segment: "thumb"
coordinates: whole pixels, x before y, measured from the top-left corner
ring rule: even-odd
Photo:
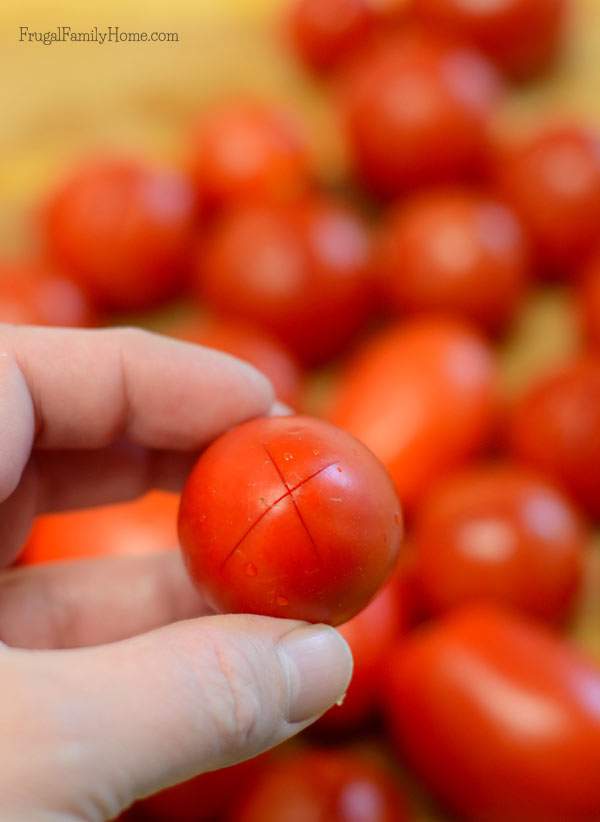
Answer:
[[[253,756],[277,744],[306,727],[343,695],[351,678],[352,660],[348,647],[338,632],[329,627],[261,617],[233,615],[207,617],[180,623],[113,645],[67,651],[32,652],[5,648],[0,655],[0,680],[16,691],[1,694],[19,734],[27,730],[21,762],[13,749],[1,759],[12,766],[0,779],[0,802],[29,818],[38,818],[35,813],[63,814],[78,820],[110,819],[136,799],[204,771],[220,768]],[[10,785],[17,786],[18,794],[10,795]]]

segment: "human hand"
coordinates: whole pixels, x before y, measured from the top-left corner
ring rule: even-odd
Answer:
[[[345,692],[351,673],[351,656],[345,643],[332,628],[264,617],[211,615],[187,579],[178,550],[158,554],[10,569],[0,572],[0,817],[4,820],[103,820],[112,818],[135,799],[203,771],[230,765],[281,742],[310,724]],[[133,330],[76,331],[0,326],[0,565],[7,566],[16,558],[35,514],[132,498],[152,487],[179,488],[199,450],[221,432],[244,419],[271,411],[273,396],[268,382],[257,371],[227,355]]]

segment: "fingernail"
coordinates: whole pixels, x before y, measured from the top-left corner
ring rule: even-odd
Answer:
[[[291,722],[301,722],[319,716],[341,698],[347,689],[352,675],[353,662],[350,650],[346,642],[338,632],[329,626],[323,625],[314,625],[299,627],[283,637],[278,644],[278,652],[288,679],[289,691],[288,714],[287,719]]]

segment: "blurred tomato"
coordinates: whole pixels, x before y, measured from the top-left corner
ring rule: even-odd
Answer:
[[[401,500],[409,509],[413,508],[433,482],[477,452],[485,444],[495,421],[496,401],[496,369],[491,350],[481,338],[465,326],[449,320],[429,318],[390,327],[365,344],[350,362],[338,385],[330,415],[332,421],[363,441],[381,460],[388,469],[395,483]]]
[[[381,232],[375,255],[375,268],[388,303],[400,313],[436,311],[462,316],[493,332],[502,329],[512,317],[524,293],[528,272],[528,258],[526,238],[519,222],[510,209],[488,196],[460,189],[427,193],[405,202],[391,212]]]
[[[472,607],[455,613],[443,621],[416,633],[396,649],[391,659],[388,687],[388,709],[392,732],[397,744],[419,774],[461,820],[485,820],[489,822],[591,822],[600,818],[600,672],[568,645],[536,625],[491,608]]]
[[[600,517],[600,357],[579,360],[541,379],[530,388],[517,404],[512,417],[509,435],[512,452],[515,457],[539,470],[560,484],[594,517]]]
[[[449,34],[472,43],[497,62],[500,67],[513,77],[526,78],[547,68],[555,58],[563,41],[569,0],[474,0],[411,0],[415,16],[424,24],[445,34]]]
[[[412,541],[416,551],[419,586],[429,610],[437,613],[472,600],[491,599],[551,621],[561,620],[569,613],[580,584],[587,534],[579,517],[565,497],[551,485],[518,467],[506,465],[471,468],[446,478],[425,500],[416,518]]]
[[[595,350],[600,352],[600,256],[595,256],[593,260],[586,268],[579,293],[579,305],[582,321],[583,330],[587,340]]]
[[[132,310],[150,307],[175,294],[180,288],[189,250],[194,213],[194,199],[192,191],[184,177],[174,171],[152,168],[137,160],[118,157],[100,157],[73,170],[50,196],[43,213],[45,238],[49,254],[58,265],[84,287],[100,307],[117,310]]]
[[[219,313],[248,321],[265,328],[278,337],[307,364],[320,363],[339,353],[366,321],[371,309],[371,283],[368,275],[369,239],[367,228],[360,216],[348,207],[324,198],[311,198],[283,207],[252,205],[241,207],[225,216],[206,239],[196,265],[196,289],[199,297]]]
[[[16,262],[0,263],[0,322],[19,324],[29,324],[49,326],[85,327],[94,325],[97,319],[89,299],[83,290],[74,282],[40,262]]]
[[[176,527],[179,498],[177,494],[155,491],[130,502],[46,515],[37,518],[20,560],[21,564],[27,565],[59,560],[69,560],[113,554],[138,554],[165,550],[179,546]]]
[[[243,199],[277,201],[291,198],[306,188],[311,174],[311,162],[308,144],[300,123],[278,106],[251,99],[222,103],[204,113],[192,131],[190,139],[189,160],[190,170],[202,204],[208,208],[236,204]]]
[[[466,47],[446,44],[412,31],[391,36],[374,44],[355,62],[342,87],[341,108],[351,159],[357,172],[367,186],[379,194],[394,195],[413,187],[450,182],[475,175],[480,171],[486,151],[488,122],[500,88],[496,71],[484,57]]]

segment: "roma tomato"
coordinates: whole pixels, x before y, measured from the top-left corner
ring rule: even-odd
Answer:
[[[506,151],[497,173],[502,193],[520,216],[533,241],[542,273],[558,276],[572,275],[587,258],[597,245],[600,231],[600,139],[594,131],[581,128],[548,128],[521,144]]]
[[[27,565],[60,560],[68,560],[114,554],[137,554],[174,549],[178,544],[176,523],[179,498],[177,494],[154,491],[135,501],[41,516],[36,519],[28,541],[20,558],[20,563]]]
[[[198,296],[221,314],[238,318],[266,328],[280,339],[305,362],[312,364],[322,362],[339,353],[364,323],[371,309],[371,283],[368,273],[370,248],[367,229],[361,218],[348,207],[322,198],[303,200],[285,208],[263,205],[251,205],[237,209],[224,217],[207,237],[198,257],[195,282]]]
[[[264,772],[245,793],[229,818],[230,822],[408,822],[410,815],[406,799],[389,774],[382,766],[364,756],[344,751],[332,749],[302,751],[283,760]]]
[[[379,458],[389,470],[403,504],[412,509],[435,480],[459,465],[482,448],[487,442],[496,419],[496,368],[491,349],[479,336],[462,324],[448,320],[428,318],[390,327],[365,344],[349,363],[337,387],[329,415],[331,420],[364,442]]]
[[[153,168],[133,159],[104,156],[75,169],[50,196],[43,213],[43,228],[48,251],[53,261],[87,290],[101,308],[119,310],[132,310],[150,307],[172,296],[180,289],[189,251],[194,214],[194,198],[192,190],[184,177],[173,171]]]
[[[334,624],[346,622],[367,604],[390,573],[397,557],[402,529],[399,503],[384,468],[363,445],[335,427],[314,418],[292,417],[261,418],[234,428],[214,442],[200,457],[183,491],[179,519],[179,533],[187,568],[198,587],[217,611],[250,613]]]
[[[587,535],[579,516],[563,494],[545,481],[518,467],[506,465],[471,468],[450,476],[426,498],[418,513],[414,526],[412,544],[416,551],[419,590],[430,611],[438,613],[473,600],[493,600],[553,622],[563,619],[568,615],[580,585]]]
[[[517,403],[510,424],[509,437],[513,456],[545,474],[563,486],[593,517],[600,517],[600,358],[590,357],[576,361],[538,381]]]
[[[95,325],[97,318],[89,298],[79,286],[63,275],[38,262],[16,262],[14,263],[0,263],[0,322],[19,324],[28,324],[48,326],[85,327]]]
[[[389,721],[398,746],[417,772],[460,819],[501,822],[589,822],[600,818],[600,783],[597,778],[600,762],[600,671],[564,642],[539,626],[493,608],[480,606],[459,610],[445,620],[418,632],[398,647],[391,658],[388,691]]]
[[[470,0],[412,0],[413,11],[416,18],[425,25],[441,32],[472,43],[494,60],[509,75],[518,79],[527,78],[549,67],[556,57],[563,42],[569,0],[494,0],[490,2],[474,2]]]
[[[582,322],[582,326],[586,339],[595,350],[600,352],[600,256],[596,256],[586,268],[579,293],[579,305]]]
[[[312,165],[308,143],[300,124],[286,111],[274,105],[251,99],[245,99],[224,103],[205,112],[192,130],[189,151],[189,167],[202,205],[209,209],[231,205],[245,199],[276,201],[288,199],[306,188],[311,177]]]
[[[376,193],[387,196],[400,194],[413,187],[457,181],[480,174],[487,150],[487,133],[490,117],[500,89],[497,72],[484,57],[464,46],[450,45],[411,31],[386,38],[367,49],[354,63],[341,92],[341,111],[352,163],[364,183]]]
[[[375,267],[387,304],[400,313],[440,312],[461,316],[493,332],[501,330],[512,317],[523,296],[528,276],[528,250],[524,232],[515,214],[500,202],[488,196],[461,189],[456,189],[420,195],[394,209],[388,217],[380,234],[375,254]]]

